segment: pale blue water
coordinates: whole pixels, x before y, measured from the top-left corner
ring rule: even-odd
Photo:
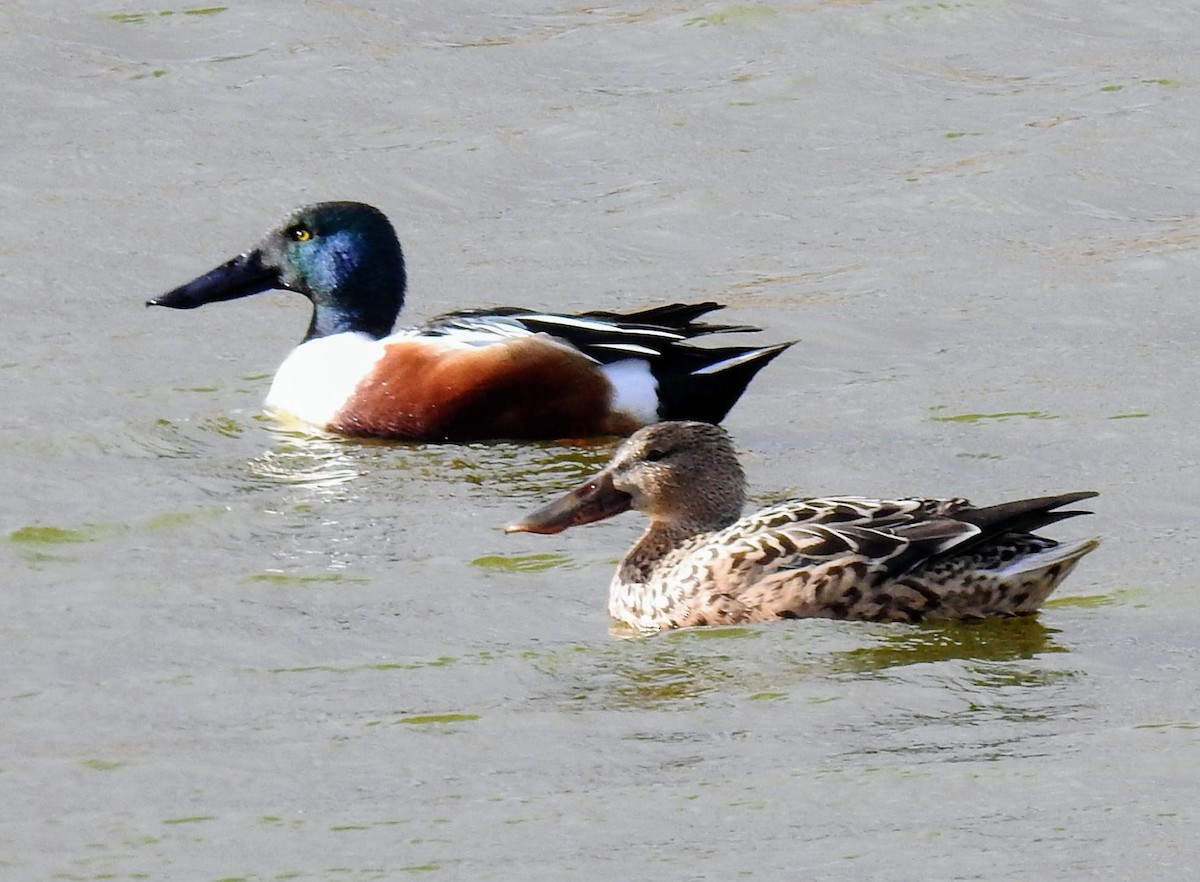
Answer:
[[[171,9],[51,1],[0,10],[4,119],[0,273],[5,299],[0,517],[0,879],[238,879],[1185,879],[1196,875],[1200,741],[1194,376],[1198,342],[1200,13],[1187,3],[880,3],[606,6],[268,3]],[[608,451],[551,445],[395,446],[292,437],[258,416],[270,375],[307,326],[306,304],[280,293],[183,313],[143,310],[141,302],[241,251],[296,203],[333,198],[368,200],[392,216],[408,251],[412,319],[455,307],[510,303],[559,309],[622,308],[684,298],[727,301],[732,319],[802,343],[765,371],[730,417],[758,501],[794,492],[964,494],[979,502],[1094,487],[1096,516],[1055,526],[1054,535],[1105,537],[1038,619],[922,628],[808,621],[623,641],[609,635],[604,595],[613,564],[641,527],[635,515],[557,537],[503,536],[501,526],[600,465]]]

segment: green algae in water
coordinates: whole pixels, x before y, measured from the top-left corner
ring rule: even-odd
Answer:
[[[298,586],[346,582],[366,583],[366,578],[351,578],[341,573],[301,574],[296,574],[273,571],[268,571],[249,576],[244,581],[248,583],[263,583],[277,585],[293,585]]]
[[[752,638],[761,637],[761,630],[740,627],[709,627],[676,631],[669,634],[666,639],[676,641],[688,641],[692,640],[703,641],[731,639]]]
[[[139,527],[124,523],[106,523],[86,524],[79,528],[68,528],[40,525],[26,526],[10,532],[6,538],[10,541],[27,547],[46,546],[61,546],[92,542],[121,535],[135,529],[149,531],[172,530],[202,520],[212,519],[227,513],[227,509],[220,507],[209,507],[187,512],[169,512],[149,517]]]
[[[874,646],[860,648],[841,653],[833,665],[835,671],[870,675],[893,668],[907,665],[967,659],[986,662],[1005,662],[1020,659],[1029,659],[1041,654],[1067,651],[1053,640],[1054,631],[1031,617],[996,617],[972,622],[937,622],[921,624],[887,636]]]
[[[829,703],[842,700],[842,696],[838,695],[832,695],[830,696],[811,696],[804,699],[807,703],[816,705]]]
[[[938,3],[911,4],[902,8],[901,13],[909,18],[919,19],[932,15],[939,15],[964,9],[972,9],[973,3],[958,3],[936,2]]]
[[[96,771],[111,771],[123,767],[126,763],[119,761],[111,761],[98,759],[81,760],[80,765]]]
[[[200,429],[204,431],[210,431],[228,438],[236,438],[241,436],[245,430],[243,426],[231,418],[227,417],[222,417],[207,420],[200,425]]]
[[[83,543],[93,541],[95,537],[82,530],[71,529],[48,526],[26,526],[10,532],[7,538],[12,542],[25,544],[60,545],[64,544]]]
[[[1058,597],[1051,597],[1044,605],[1048,608],[1079,608],[1086,609],[1102,607],[1132,600],[1141,596],[1142,592],[1132,588],[1125,588],[1116,590],[1106,594],[1100,594]]]
[[[227,513],[227,509],[220,507],[209,507],[193,511],[173,512],[168,512],[150,517],[142,524],[142,529],[150,531],[169,530],[192,523],[198,520],[213,518]]]
[[[186,816],[182,817],[165,819],[161,823],[168,825],[179,825],[184,824],[208,822],[216,819],[215,816]]]
[[[699,26],[704,27],[731,24],[740,24],[775,16],[779,10],[769,6],[734,6],[707,15],[691,18],[684,23],[688,26]]]
[[[221,6],[213,6],[188,9],[177,12],[173,10],[165,10],[130,13],[114,13],[109,15],[109,19],[115,22],[125,24],[142,24],[154,18],[160,18],[178,14],[194,16],[203,16],[212,15],[226,11],[229,7]]]
[[[1115,602],[1115,598],[1107,595],[1087,595],[1074,597],[1052,598],[1045,603],[1045,607],[1058,608],[1068,607],[1085,608],[1096,608],[1110,605]]]
[[[411,725],[431,725],[473,721],[480,718],[480,714],[468,713],[448,713],[444,714],[438,714],[418,715],[400,718],[394,722]]]
[[[269,669],[267,673],[280,674],[310,673],[317,672],[322,673],[345,674],[366,671],[383,671],[416,670],[432,667],[444,667],[457,663],[458,659],[454,657],[443,656],[427,661],[399,662],[375,662],[348,666],[314,665],[285,668],[277,668]]]
[[[572,559],[566,555],[554,553],[539,553],[524,555],[487,555],[472,560],[471,565],[490,573],[513,573],[536,572],[572,564]]]
[[[1044,411],[1016,411],[989,413],[967,413],[948,416],[933,416],[928,419],[937,422],[969,423],[974,424],[994,420],[1003,420],[1012,418],[1041,419],[1057,419],[1057,416]]]
[[[1128,413],[1124,413],[1112,415],[1106,418],[1112,420],[1133,419],[1146,418],[1150,417],[1150,413],[1146,412],[1130,412]]]

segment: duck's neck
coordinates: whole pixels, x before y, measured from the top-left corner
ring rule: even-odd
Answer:
[[[312,318],[304,342],[318,338],[351,331],[365,333],[377,339],[388,336],[395,322],[395,315],[352,313],[338,307],[320,304],[314,306]]]
[[[314,306],[312,318],[304,341],[350,331],[365,333],[377,339],[387,336],[391,331],[403,306],[407,280],[403,257],[397,245],[391,255],[370,260],[347,261],[337,267],[337,272],[328,272],[323,276],[315,274],[318,284],[313,284],[309,296]]]
[[[674,550],[689,540],[709,531],[695,525],[675,524],[662,521],[652,521],[648,528],[625,556],[618,570],[617,580],[625,585],[642,584],[648,582],[661,561]]]

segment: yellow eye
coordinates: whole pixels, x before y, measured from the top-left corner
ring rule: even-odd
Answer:
[[[295,241],[304,242],[311,240],[312,236],[311,230],[304,226],[299,225],[291,228],[288,231],[289,236]]]

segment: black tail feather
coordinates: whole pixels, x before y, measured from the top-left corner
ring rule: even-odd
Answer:
[[[629,326],[638,326],[653,329],[665,329],[679,332],[689,337],[718,333],[743,332],[759,332],[760,327],[745,325],[722,325],[696,321],[712,312],[724,309],[726,305],[711,301],[692,304],[676,303],[642,309],[631,312],[616,312],[597,310],[585,312],[582,316]]]
[[[954,514],[955,520],[973,524],[979,528],[979,534],[955,549],[956,553],[984,544],[1004,535],[1027,534],[1067,519],[1093,513],[1080,510],[1054,511],[1062,506],[1099,496],[1095,490],[1083,490],[1073,493],[1063,493],[1058,496],[1046,496],[1029,499],[1017,499],[1013,502],[985,506],[981,509],[967,509]]]
[[[1032,532],[1043,527],[1068,518],[1092,513],[1085,511],[1055,511],[1063,506],[1098,496],[1096,491],[1080,491],[1060,495],[1019,500],[981,508],[968,509],[957,514],[957,518],[980,528],[985,535],[995,535],[1005,532]]]
[[[975,526],[980,530],[976,535],[966,537],[928,558],[926,562],[959,555],[1004,538],[1019,535],[1029,536],[1037,530],[1066,519],[1093,513],[1085,510],[1056,511],[1062,506],[1098,496],[1097,491],[1081,491],[1059,495],[1018,500],[986,507],[961,509],[948,516],[954,521]],[[1036,537],[1049,548],[1059,543],[1045,537]]]
[[[794,341],[766,347],[728,347],[716,348],[678,347],[672,351],[671,358],[659,361],[653,367],[659,386],[659,418],[663,420],[687,419],[715,423],[721,422],[759,371],[793,345]],[[745,359],[704,374],[706,367],[745,355]]]

